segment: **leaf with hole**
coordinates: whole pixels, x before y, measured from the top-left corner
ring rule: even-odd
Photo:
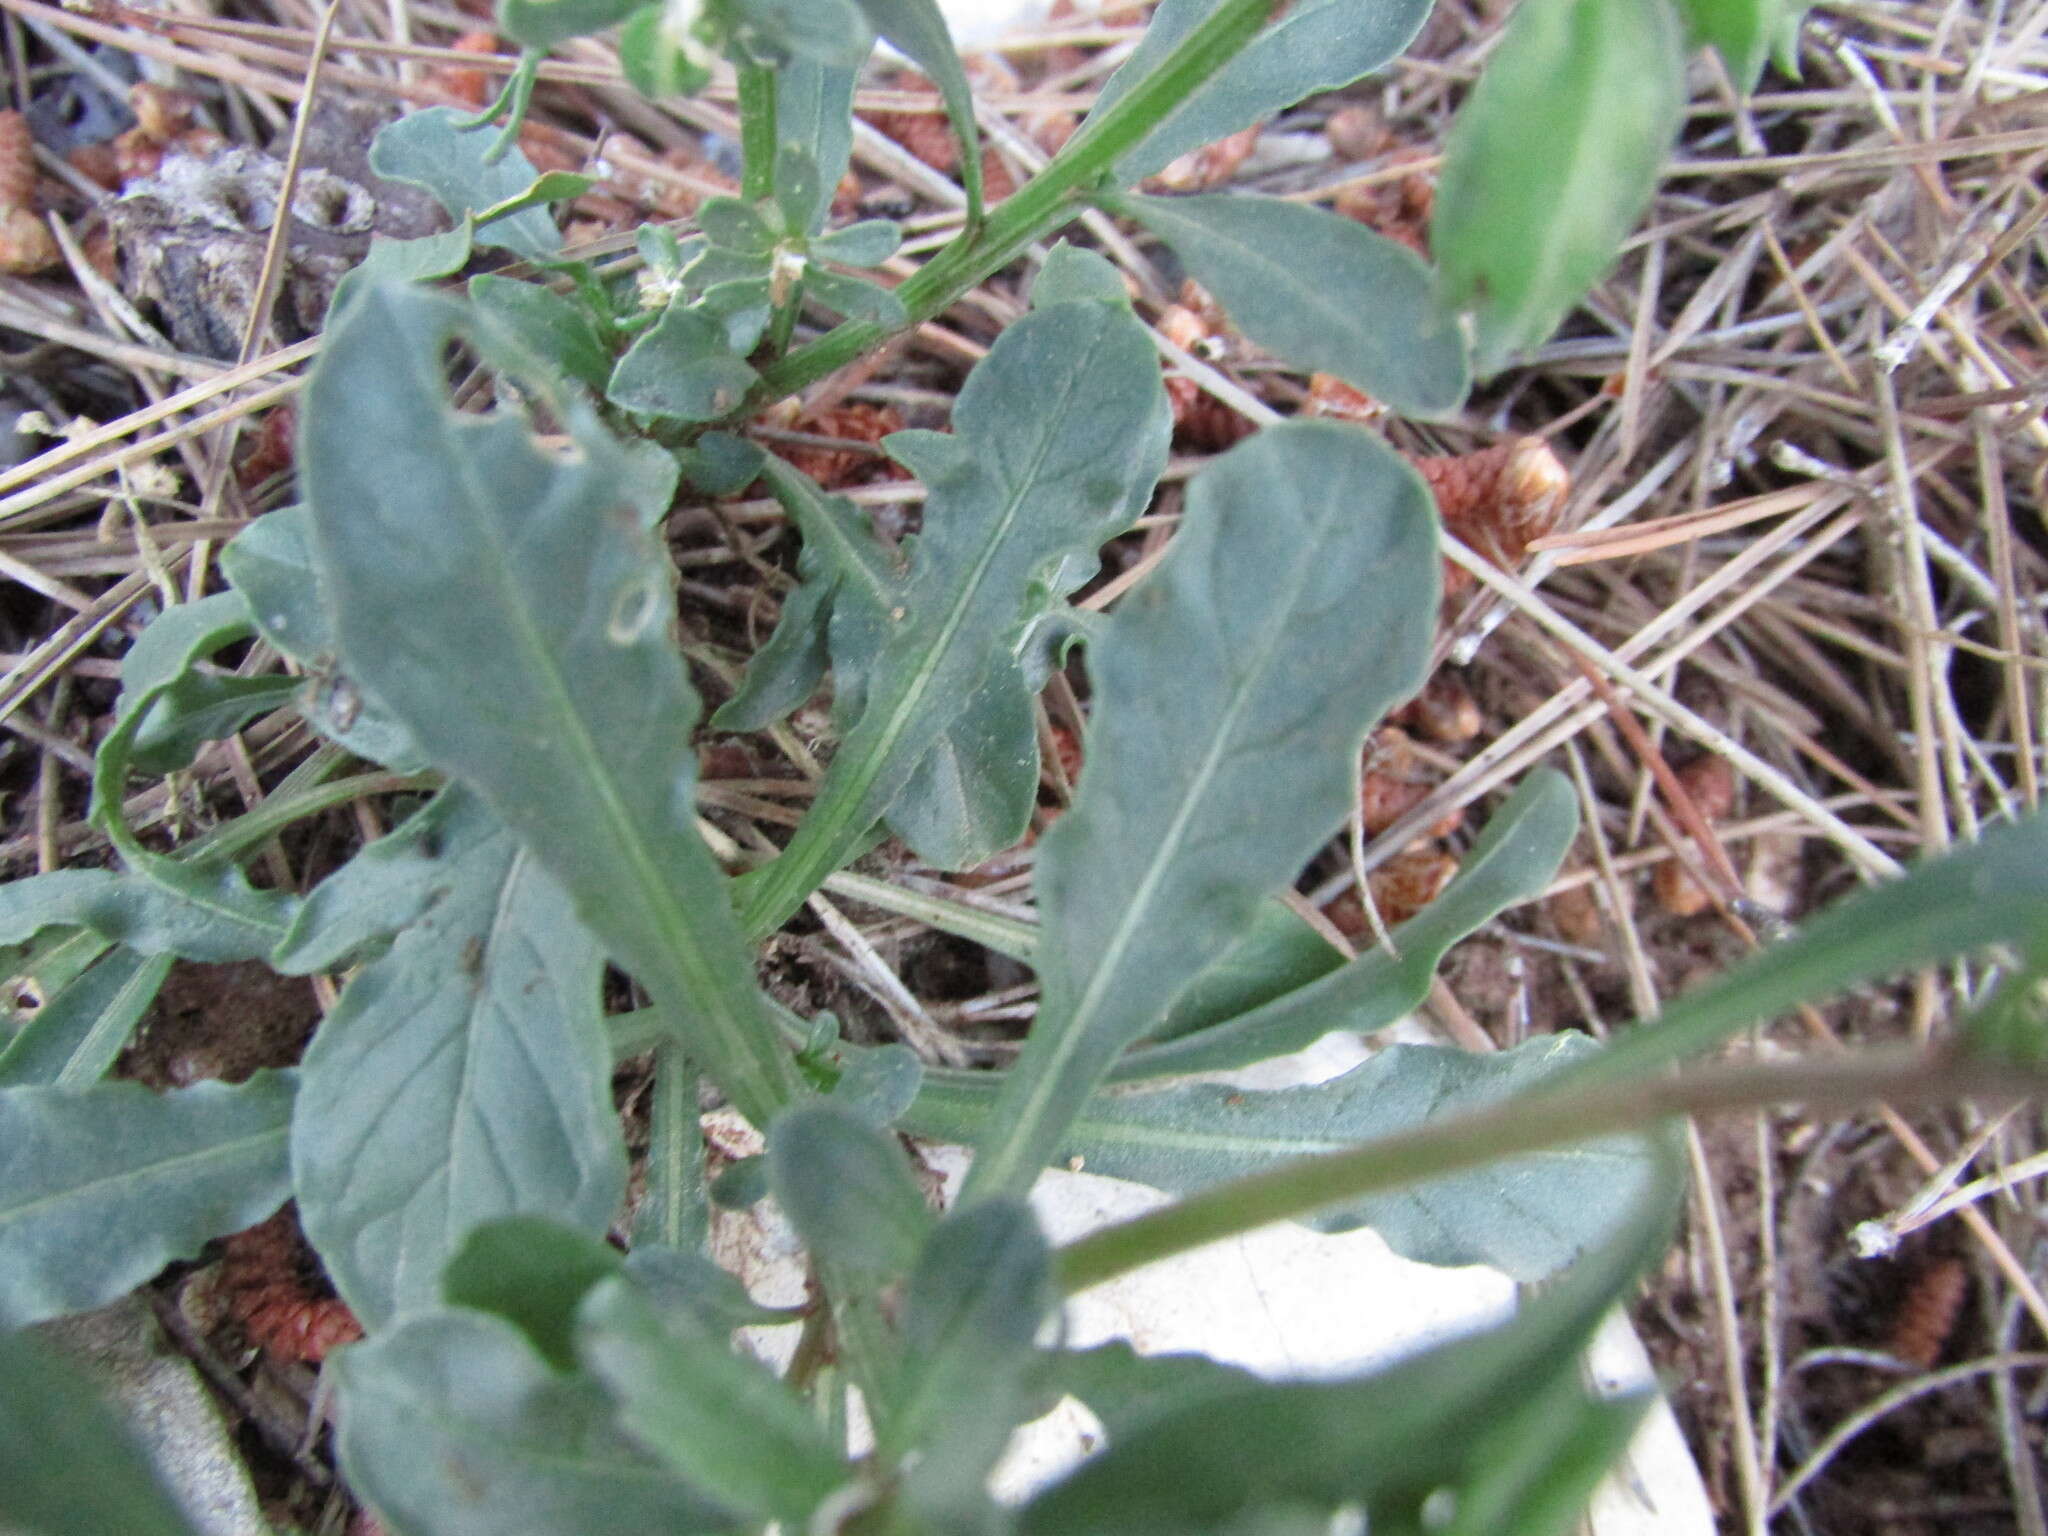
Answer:
[[[676,463],[652,444],[620,444],[578,398],[552,402],[572,447],[547,449],[517,414],[462,415],[450,404],[437,359],[472,318],[459,304],[411,289],[380,289],[366,295],[329,335],[308,387],[307,432],[301,455],[321,571],[346,664],[407,725],[428,755],[479,792],[572,896],[578,916],[683,1029],[685,1049],[746,1115],[764,1124],[797,1087],[794,1070],[774,1035],[722,874],[693,827],[695,760],[690,733],[700,711],[672,634],[675,613],[666,554],[650,530],[671,505]]]
[[[442,1271],[476,1225],[512,1214],[546,1214],[594,1238],[605,1232],[625,1191],[626,1155],[610,1093],[610,1061],[598,1009],[602,954],[556,881],[480,801],[466,793],[436,829],[434,899],[383,955],[355,974],[306,1052],[291,1147],[300,1220],[344,1299],[368,1328],[439,1303]]]
[[[290,1194],[285,1141],[293,1100],[293,1074],[264,1071],[238,1085],[211,1082],[158,1094],[133,1081],[102,1082],[83,1089],[16,1087],[0,1090],[0,1143],[9,1149],[9,1178],[0,1193],[0,1327],[15,1327],[104,1305],[143,1282],[174,1258],[192,1257],[211,1238],[245,1228],[270,1215]]]

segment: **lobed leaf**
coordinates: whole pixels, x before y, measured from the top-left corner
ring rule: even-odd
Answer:
[[[1428,16],[1431,0],[1297,0],[1117,162],[1113,174],[1117,186],[1130,186],[1160,171],[1176,158],[1247,127],[1318,92],[1350,84],[1400,56]],[[1160,64],[1218,5],[1221,0],[1163,0],[1135,51],[1106,84],[1090,117],[1097,120]]]
[[[1405,414],[1431,416],[1453,411],[1462,401],[1469,384],[1464,339],[1436,301],[1434,276],[1422,260],[1405,247],[1329,210],[1275,198],[1242,195],[1157,198],[1126,195],[1097,199],[1109,210],[1131,218],[1173,247],[1193,277],[1214,294],[1246,337],[1292,364],[1336,375]]]
[[[738,1518],[633,1445],[616,1426],[610,1396],[589,1376],[555,1371],[514,1324],[488,1313],[449,1309],[412,1319],[338,1354],[326,1364],[341,1402],[339,1452],[350,1487],[407,1536],[585,1536],[600,1530],[656,1531],[680,1535],[731,1531]]]
[[[1042,999],[1038,1021],[1004,1087],[996,1138],[983,1142],[967,1187],[972,1197],[1027,1188],[1070,1120],[1127,1045],[1156,1027],[1176,993],[1227,951],[1263,902],[1290,879],[1347,815],[1362,739],[1386,708],[1419,685],[1434,621],[1437,562],[1432,500],[1410,468],[1375,438],[1331,423],[1291,423],[1267,430],[1214,462],[1192,485],[1180,533],[1161,568],[1125,600],[1089,658],[1095,699],[1087,768],[1072,807],[1041,843],[1037,871]]]
[[[416,290],[380,288],[367,293],[330,333],[310,383],[301,456],[322,574],[347,665],[409,728],[428,754],[478,791],[570,893],[578,916],[684,1030],[686,1049],[743,1113],[763,1124],[798,1086],[757,987],[722,875],[692,826],[695,759],[689,735],[700,710],[673,639],[674,607],[665,555],[649,530],[671,499],[675,461],[655,448],[617,443],[577,400],[556,407],[574,446],[565,454],[542,449],[521,419],[504,413],[469,418],[452,409],[438,366],[442,348],[466,323],[460,307]]]
[[[602,954],[557,884],[481,802],[465,795],[443,818],[430,861],[439,867],[434,900],[386,953],[355,975],[307,1050],[290,1145],[301,1221],[344,1299],[368,1328],[438,1303],[443,1269],[480,1222],[515,1214],[545,1214],[592,1237],[604,1234],[625,1191],[625,1152],[610,1094],[610,1060],[599,1011]]]
[[[1008,676],[1031,623],[1092,570],[1096,549],[1139,515],[1163,466],[1170,417],[1156,361],[1143,329],[1124,304],[1087,301],[1041,307],[1006,331],[975,370],[955,405],[953,435],[898,433],[884,445],[928,485],[924,524],[905,580],[882,568],[859,540],[822,518],[840,576],[829,633],[840,707],[851,724],[807,818],[780,859],[741,880],[745,925],[756,934],[777,927],[895,804],[916,770],[983,688],[1022,688],[1022,672]],[[1003,744],[1010,757],[1036,756],[1029,735]],[[780,474],[771,480],[780,493],[792,482]]]
[[[14,1327],[104,1305],[141,1283],[174,1258],[193,1257],[208,1240],[263,1220],[290,1196],[285,1142],[293,1097],[293,1074],[263,1072],[236,1086],[212,1081],[158,1095],[137,1082],[103,1082],[81,1090],[21,1086],[0,1090],[0,1144],[9,1150],[9,1178],[0,1192],[0,1327]]]
[[[1449,307],[1472,311],[1476,324],[1476,363],[1481,373],[1495,372],[1516,349],[1542,342],[1610,265],[1652,193],[1683,112],[1683,39],[1671,6],[1639,0],[1531,0],[1517,7],[1478,83],[1453,124],[1432,220],[1432,241]]]

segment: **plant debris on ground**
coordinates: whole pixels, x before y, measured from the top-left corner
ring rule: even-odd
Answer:
[[[1475,1051],[1641,1016],[1851,888],[2040,799],[2048,692],[2043,166],[2048,166],[2048,6],[1829,1],[1809,12],[1795,58],[1744,101],[1702,56],[1678,156],[1624,258],[1556,338],[1512,360],[1453,419],[1425,428],[1259,354],[1161,246],[1100,213],[1082,228],[1120,268],[1159,349],[1176,418],[1166,492],[1079,601],[1099,611],[1160,559],[1183,481],[1258,424],[1304,414],[1374,422],[1424,471],[1446,520],[1446,587],[1430,687],[1369,744],[1357,830],[1303,877],[1298,905],[1353,947],[1424,906],[1453,874],[1484,807],[1539,762],[1565,768],[1581,795],[1582,838],[1551,890],[1454,951],[1427,1009],[1443,1034]],[[432,205],[392,187],[360,205],[370,133],[401,108],[483,104],[516,62],[482,6],[277,0],[155,9],[0,0],[12,110],[0,115],[0,661],[0,780],[8,877],[107,861],[105,837],[85,819],[93,745],[112,720],[121,654],[152,613],[217,589],[219,547],[259,514],[292,499],[292,405],[335,282],[379,234],[423,233]],[[1637,1313],[1728,1530],[1907,1535],[2046,1531],[2048,1161],[2038,1116],[1878,1111],[1834,1123],[1783,1111],[1694,1133],[1691,1219]],[[1040,717],[1047,767],[1032,839],[965,875],[918,869],[888,849],[814,902],[818,921],[771,945],[766,976],[786,1002],[950,1065],[1005,1061],[1034,1007],[1029,970],[863,901],[876,876],[1005,915],[1027,898],[1034,836],[1059,816],[1078,774],[1080,702],[1056,680]],[[1419,44],[1380,76],[1176,161],[1158,190],[1250,189],[1321,204],[1424,248],[1444,130],[1508,9],[1488,0],[1440,0]],[[157,1283],[158,1298],[231,1406],[278,1520],[339,1530],[352,1511],[308,1429],[323,1408],[310,1362],[346,1333],[286,1218]],[[737,122],[729,89],[654,106],[623,85],[610,44],[580,39],[546,62],[520,146],[536,166],[596,177],[561,213],[572,254],[625,252],[642,221],[681,221],[736,182]],[[754,424],[761,443],[906,533],[922,494],[873,445],[892,430],[943,426],[965,371],[1025,305],[1021,278],[1001,273],[952,310]],[[760,495],[683,506],[666,524],[698,686],[722,701],[791,590],[793,543],[780,505]],[[1146,6],[1070,7],[975,61],[992,200],[1055,153],[1144,25]],[[335,982],[179,966],[122,1069],[147,1083],[181,1084],[293,1062]],[[833,195],[842,216],[897,218],[911,239],[883,272],[898,280],[961,227],[960,165],[935,89],[913,70],[878,67],[862,88],[853,170]],[[260,802],[304,760],[314,737],[282,711],[127,803],[129,822],[168,847]],[[759,737],[704,733],[700,805],[738,848],[790,827],[816,783],[822,714]],[[1968,978],[1933,972],[1778,1025],[1800,1044],[1939,1037]],[[302,890],[388,826],[387,792],[274,840],[259,863],[267,884]],[[258,208],[287,177],[318,237],[272,243]],[[644,1077],[616,1083],[629,1124],[645,1124]],[[257,644],[239,671],[275,675],[281,659]],[[21,981],[4,1005],[24,1019],[42,1000]]]

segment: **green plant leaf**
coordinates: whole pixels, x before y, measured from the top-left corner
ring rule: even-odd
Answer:
[[[935,0],[856,0],[877,34],[923,70],[938,88],[957,141],[963,188],[966,194],[968,227],[972,229],[981,222],[983,198],[981,153],[970,85],[943,13]]]
[[[670,33],[666,25],[666,5],[657,3],[636,8],[621,26],[617,44],[621,68],[630,86],[657,103],[670,96],[694,94],[710,81],[711,71]]]
[[[615,1425],[613,1402],[589,1376],[554,1371],[515,1325],[488,1313],[446,1310],[419,1317],[339,1353],[327,1363],[342,1405],[339,1450],[349,1486],[406,1536],[585,1536],[605,1530],[687,1533],[728,1532],[738,1519],[631,1444]]]
[[[122,661],[122,691],[116,706],[117,718],[133,710],[144,695],[154,695],[134,733],[129,765],[142,772],[159,776],[188,766],[204,743],[231,735],[248,721],[285,704],[298,685],[289,677],[241,677],[200,670],[200,664],[219,650],[256,633],[246,597],[230,590],[166,609],[146,627]]]
[[[79,1089],[99,1080],[112,1066],[161,987],[171,965],[171,955],[145,956],[117,946],[49,999],[0,1054],[0,1088],[37,1085]]]
[[[425,189],[458,221],[524,195],[540,179],[537,171],[516,146],[494,162],[487,158],[498,132],[487,125],[469,130],[460,126],[468,116],[455,108],[435,107],[403,116],[379,132],[370,151],[371,167],[379,176]],[[479,243],[503,247],[525,258],[545,260],[560,250],[561,236],[545,207],[529,207],[474,234]]]
[[[720,196],[705,198],[696,211],[698,227],[714,247],[758,258],[770,255],[777,242],[777,234],[754,206],[738,197]]]
[[[0,1327],[12,1327],[101,1306],[140,1284],[173,1258],[193,1256],[211,1238],[246,1227],[271,1214],[290,1195],[285,1139],[294,1096],[292,1073],[261,1072],[238,1086],[209,1082],[159,1095],[134,1082],[103,1082],[81,1090],[26,1086],[0,1090],[0,1145],[8,1148],[9,1179],[0,1193]]]
[[[355,975],[307,1049],[291,1136],[301,1226],[325,1260],[337,1289],[368,1328],[439,1303],[442,1270],[479,1222],[514,1214],[546,1214],[594,1237],[604,1234],[625,1191],[625,1152],[610,1094],[610,1059],[598,1010],[602,955],[557,884],[482,803],[466,796],[439,829],[437,898],[383,955]]]
[[[340,968],[359,951],[406,928],[448,893],[451,865],[446,856],[450,834],[475,825],[480,812],[472,796],[458,787],[445,790],[386,835],[361,849],[349,862],[322,880],[299,904],[286,937],[268,959],[272,968],[285,975],[308,975]]]
[[[1141,1355],[1128,1343],[1119,1340],[1082,1350],[1061,1351],[1048,1357],[1049,1374],[1055,1387],[1081,1400],[1099,1418],[1113,1443],[1128,1438],[1157,1417],[1175,1411],[1199,1397],[1236,1391],[1256,1384],[1261,1379],[1251,1372],[1196,1353]]]
[[[889,330],[899,329],[908,324],[908,317],[901,302],[890,289],[864,279],[812,265],[805,274],[805,294],[827,309],[851,319],[869,320]]]
[[[1785,19],[1786,0],[1676,0],[1692,44],[1712,46],[1721,57],[1738,92],[1753,91]]]
[[[1017,1423],[1033,1414],[1039,1362],[1034,1336],[1057,1305],[1046,1241],[1028,1207],[1019,1202],[991,1202],[947,1218],[932,1233],[906,1287],[903,1304],[904,1369],[897,1399],[877,1438],[884,1449],[900,1456],[917,1452],[906,1478],[906,1501],[937,1529],[970,1529],[987,1505],[986,1481]]]
[[[1577,1387],[1580,1351],[1607,1310],[1664,1250],[1675,1214],[1677,1182],[1667,1156],[1652,1189],[1617,1236],[1501,1328],[1439,1347],[1370,1376],[1329,1382],[1256,1383],[1205,1390],[1155,1415],[1025,1507],[1018,1525],[1024,1536],[1158,1536],[1218,1528],[1248,1511],[1284,1500],[1323,1509],[1362,1504],[1374,1530],[1424,1531],[1420,1508],[1433,1494],[1489,1482],[1522,1435],[1551,1440],[1545,1422],[1526,1417],[1527,1401]]]
[[[825,67],[857,71],[874,47],[874,33],[854,0],[724,0],[731,27],[731,38],[744,55],[760,63],[781,67],[796,61],[807,61]]]
[[[525,189],[474,213],[473,222],[479,230],[533,208],[545,210],[549,205],[579,197],[597,184],[596,178],[578,173],[549,171],[542,174]]]
[[[576,1308],[592,1286],[624,1271],[625,1256],[598,1237],[539,1214],[496,1218],[474,1227],[451,1256],[442,1278],[443,1294],[448,1306],[493,1313],[515,1324],[552,1367],[565,1373],[575,1371],[574,1327]]]
[[[954,408],[954,435],[898,433],[884,445],[928,485],[925,521],[905,580],[875,569],[856,541],[840,533],[835,549],[842,576],[833,611],[830,645],[840,706],[851,723],[809,814],[782,857],[739,881],[747,930],[761,934],[779,925],[890,809],[923,759],[1016,654],[1031,623],[1091,572],[1098,547],[1140,515],[1163,464],[1170,417],[1157,363],[1143,328],[1123,304],[1090,301],[1042,307],[1007,330],[971,375]],[[1007,748],[1010,756],[1036,755],[1029,736]],[[789,477],[770,471],[779,495]],[[857,584],[843,575],[855,566],[865,574]]]
[[[811,252],[817,258],[859,268],[880,267],[894,255],[903,241],[903,228],[892,220],[866,219],[820,235],[812,243]]]
[[[1088,765],[1072,807],[1041,843],[1037,870],[1042,998],[1038,1021],[1004,1087],[997,1136],[982,1143],[968,1185],[974,1197],[1027,1189],[1069,1121],[1127,1045],[1157,1026],[1176,992],[1229,949],[1263,901],[1288,881],[1341,822],[1352,804],[1355,764],[1368,728],[1420,683],[1434,622],[1437,564],[1433,502],[1413,471],[1377,439],[1331,423],[1292,423],[1266,430],[1216,461],[1193,482],[1180,533],[1161,568],[1124,601],[1089,657],[1094,694]]]
[[[626,20],[640,0],[498,0],[496,11],[497,24],[506,36],[528,48],[546,50],[573,38],[605,30]]]
[[[472,302],[537,355],[557,365],[565,374],[599,393],[604,391],[614,365],[611,353],[588,307],[539,284],[490,275],[472,277],[467,289]]]
[[[852,142],[852,109],[856,70],[829,67],[798,59],[776,71],[774,80],[777,140],[802,149],[814,168],[814,182],[809,193],[809,206],[802,206],[794,188],[778,184],[775,195],[793,232],[811,235],[822,229],[829,216],[834,193],[849,164]]]
[[[1486,1443],[1473,1455],[1445,1532],[1450,1536],[1488,1536],[1509,1528],[1521,1536],[1563,1536],[1585,1528],[1585,1512],[1599,1482],[1621,1458],[1653,1397],[1645,1391],[1607,1400],[1588,1398],[1578,1381],[1560,1372],[1483,1435]]]
[[[1032,692],[1014,661],[1000,657],[943,735],[921,759],[888,814],[888,827],[929,862],[944,868],[969,868],[1022,841],[1036,803],[1040,769],[1031,699]]]
[[[671,635],[674,611],[666,559],[649,529],[668,509],[676,466],[666,453],[617,443],[578,400],[555,407],[575,446],[569,457],[543,450],[516,415],[463,416],[451,409],[436,360],[465,317],[458,305],[411,289],[381,289],[364,297],[329,335],[307,390],[309,427],[301,455],[322,567],[345,657],[367,689],[398,713],[433,758],[475,787],[570,892],[581,919],[677,1023],[691,1056],[748,1117],[764,1124],[797,1087],[794,1070],[776,1039],[721,873],[692,827],[695,762],[689,735],[700,710]]]
[[[1458,408],[1469,385],[1464,339],[1436,301],[1434,275],[1415,253],[1348,218],[1311,205],[1248,195],[1154,198],[1126,195],[1100,199],[1104,207],[1137,221],[1174,248],[1194,278],[1214,294],[1246,337],[1296,366],[1331,373],[1408,415],[1440,415]]]
[[[409,774],[427,765],[410,732],[376,700],[368,697],[344,674],[313,559],[313,517],[299,504],[262,514],[220,552],[221,572],[247,600],[259,635],[306,670],[307,677],[299,697],[299,711],[319,734],[359,756]]]
[[[699,1251],[657,1243],[637,1245],[626,1259],[624,1268],[663,1314],[673,1311],[688,1315],[705,1332],[728,1332],[739,1327],[800,1323],[804,1314],[802,1307],[774,1308],[755,1303],[738,1279]]]
[[[799,1106],[777,1120],[766,1157],[774,1195],[809,1249],[847,1272],[875,1284],[907,1274],[934,1222],[899,1142],[850,1110],[825,1100]]]
[[[50,926],[80,926],[143,955],[169,954],[213,963],[266,957],[287,930],[297,899],[251,888],[237,869],[158,861],[149,873],[96,870],[63,870],[0,884],[0,943],[19,942]]]
[[[714,730],[754,733],[779,723],[813,696],[828,666],[826,627],[836,577],[803,580],[784,600],[776,628],[749,661],[738,690],[710,716]],[[811,549],[808,541],[799,556],[800,570]]]
[[[760,475],[803,535],[798,560],[799,585],[786,600],[776,629],[750,663],[739,693],[711,717],[714,728],[734,731],[757,730],[779,721],[808,698],[822,678],[828,657],[827,628],[836,621],[840,631],[839,650],[851,657],[872,653],[879,643],[903,576],[892,557],[871,532],[863,515],[847,497],[826,495],[809,477],[771,456],[760,462]],[[849,597],[842,605],[837,600],[842,583],[851,583]],[[837,697],[835,707],[845,712],[848,700]]]
[[[1377,0],[1365,7],[1352,0],[1298,0],[1116,162],[1113,175],[1117,186],[1132,186],[1182,155],[1241,130],[1317,92],[1348,85],[1400,56],[1428,15],[1431,0]],[[1166,0],[1155,13],[1137,49],[1105,86],[1090,117],[1099,118],[1156,68],[1218,5],[1220,0]]]
[[[1322,1084],[1262,1092],[1197,1081],[1103,1095],[1091,1100],[1057,1147],[1057,1161],[1080,1156],[1090,1172],[1139,1182],[1180,1195],[1297,1158],[1335,1150],[1415,1128],[1428,1120],[1479,1108],[1539,1084],[1598,1051],[1584,1036],[1559,1034],[1488,1056],[1435,1046],[1390,1045],[1356,1068]],[[1333,1232],[1369,1225],[1406,1258],[1441,1265],[1488,1263],[1523,1282],[1547,1278],[1605,1239],[1640,1192],[1649,1172],[1638,1142],[1619,1139],[1555,1149],[1418,1184],[1325,1214],[1314,1225]]]
[[[1347,958],[1325,934],[1284,901],[1276,900],[1261,905],[1245,930],[1219,960],[1202,972],[1174,1001],[1160,1025],[1150,1034],[1151,1041],[1164,1043],[1234,1020],[1344,967]]]
[[[723,1334],[700,1331],[671,1314],[669,1328],[651,1303],[622,1277],[596,1285],[580,1305],[579,1349],[585,1364],[617,1394],[619,1423],[677,1472],[731,1508],[804,1526],[807,1516],[849,1476],[810,1409],[758,1362],[734,1353]]]
[[[1454,121],[1432,219],[1432,241],[1448,306],[1472,311],[1476,322],[1476,365],[1483,374],[1496,371],[1515,350],[1543,341],[1609,266],[1651,195],[1683,112],[1683,39],[1672,7],[1635,0],[1530,0],[1516,9],[1478,84]]]
[[[1206,1028],[1130,1053],[1112,1074],[1120,1080],[1234,1069],[1305,1047],[1333,1028],[1365,1033],[1392,1023],[1421,1003],[1448,948],[1511,907],[1539,896],[1555,873],[1577,831],[1576,793],[1562,776],[1546,769],[1529,775],[1489,822],[1452,883],[1418,915],[1393,931],[1391,950],[1377,947],[1308,984]]]
[[[654,326],[638,338],[613,369],[605,394],[614,405],[658,417],[689,422],[712,421],[731,412],[759,376],[729,349],[727,336],[719,321],[690,307],[672,303]]]
[[[24,1536],[68,1536],[72,1533],[118,1533],[122,1536],[194,1536],[193,1529],[162,1484],[149,1460],[80,1371],[27,1332],[0,1333],[0,1377],[8,1386],[0,1395],[0,1527]]]

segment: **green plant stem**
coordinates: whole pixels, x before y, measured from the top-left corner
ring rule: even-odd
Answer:
[[[761,201],[773,195],[777,129],[777,115],[774,71],[766,66],[748,64],[737,68],[737,88],[741,130],[742,168],[742,197],[751,202]]]
[[[1841,1110],[1876,1101],[1898,1104],[1976,1096],[2008,1100],[2048,1093],[2048,1070],[1984,1057],[1908,1050],[1859,1052],[1855,1057],[1768,1067],[1749,1065],[1717,1066],[1592,1089],[1538,1092],[1341,1152],[1307,1158],[1205,1190],[1151,1214],[1100,1230],[1059,1250],[1057,1280],[1069,1295],[1174,1255],[1365,1196],[1505,1158],[1610,1135],[1648,1131],[1679,1117],[1789,1103]]]
[[[1267,21],[1271,0],[1225,0],[1154,71],[1104,113],[1090,120],[1039,175],[993,210],[978,230],[968,229],[897,290],[913,327],[944,311],[961,296],[1083,211],[1086,198],[1123,158],[1195,90],[1241,50]],[[745,416],[830,374],[878,345],[891,333],[873,322],[848,322],[768,368],[736,415]]]

